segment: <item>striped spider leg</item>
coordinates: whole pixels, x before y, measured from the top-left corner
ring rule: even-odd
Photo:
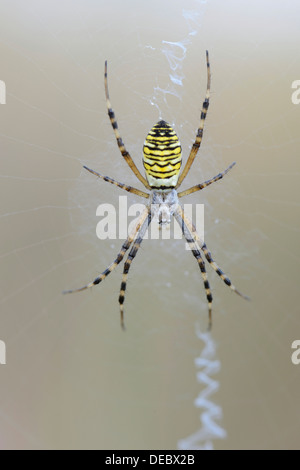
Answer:
[[[135,257],[142,242],[146,232],[151,222],[152,218],[150,207],[148,205],[148,216],[137,233],[131,249],[125,262],[123,272],[121,285],[119,298],[120,312],[121,325],[122,329],[125,329],[124,318],[124,309],[125,293],[127,285],[127,279],[128,275],[132,262]]]
[[[142,176],[140,172],[136,166],[129,153],[126,149],[121,137],[118,129],[118,125],[115,116],[115,114],[111,106],[109,95],[108,87],[107,72],[107,61],[105,61],[105,71],[104,76],[105,90],[106,102],[108,114],[115,136],[118,146],[123,157],[133,172],[136,176],[142,183],[147,189],[151,189],[149,184],[147,180]]]
[[[116,258],[112,264],[102,273],[91,282],[83,287],[71,290],[67,290],[62,293],[66,294],[83,291],[92,287],[99,284],[101,282],[114,270],[123,259],[126,253],[135,239],[136,236],[140,231],[143,227],[146,220],[148,220],[149,208],[147,206],[139,218],[136,225],[123,244]]]
[[[191,249],[192,253],[197,260],[202,274],[209,308],[209,324],[208,329],[210,330],[212,326],[212,295],[206,273],[205,264],[201,256],[200,249],[202,250],[206,259],[210,265],[227,286],[228,286],[237,294],[246,300],[250,300],[250,298],[242,293],[234,286],[229,278],[221,269],[213,259],[211,254],[206,245],[200,238],[193,224],[185,215],[182,207],[178,203],[177,209],[174,213],[174,216],[181,228],[184,236]]]
[[[209,314],[209,324],[208,329],[210,330],[212,326],[212,301],[213,299],[209,283],[207,276],[205,264],[201,255],[200,249],[197,242],[194,237],[192,232],[186,223],[184,215],[183,210],[179,205],[174,213],[174,216],[181,228],[183,234],[190,248],[193,255],[196,259],[199,265],[199,266],[203,280],[205,290],[208,304]]]
[[[197,132],[195,141],[190,152],[188,159],[184,168],[182,172],[179,176],[178,181],[176,185],[176,189],[181,185],[184,179],[187,175],[193,163],[201,145],[202,141],[204,126],[207,113],[209,105],[210,94],[211,78],[210,66],[209,57],[208,51],[206,51],[207,76],[207,87],[206,92],[205,99],[203,103],[200,118],[200,124]]]

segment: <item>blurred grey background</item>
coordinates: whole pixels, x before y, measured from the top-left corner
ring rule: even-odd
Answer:
[[[292,82],[300,78],[299,27],[299,1],[170,1],[29,1],[1,2],[0,77],[6,84],[6,104],[0,106],[1,132],[0,180],[1,184],[1,282],[0,339],[6,343],[7,365],[0,365],[0,445],[2,449],[31,448],[173,449],[187,447],[226,449],[257,448],[299,448],[299,419],[300,367],[291,364],[292,342],[300,337],[298,296],[299,276],[299,127],[300,105],[291,104]],[[207,305],[198,265],[180,240],[144,242],[130,272],[125,309],[127,332],[120,330],[118,298],[122,266],[91,291],[64,297],[61,290],[78,287],[91,280],[114,260],[122,241],[99,241],[95,235],[97,206],[101,203],[117,204],[122,191],[83,172],[83,163],[126,184],[141,187],[119,153],[106,112],[103,82],[104,59],[108,59],[110,94],[124,141],[141,171],[142,141],[161,116],[173,125],[180,138],[185,158],[194,139],[206,87],[205,49],[210,51],[213,91],[201,150],[183,187],[205,181],[237,160],[237,166],[220,182],[190,197],[186,202],[205,203],[205,239],[215,258],[239,289],[251,296],[251,304],[234,295],[207,267],[214,296],[213,331],[207,336]],[[202,428],[204,417],[210,416],[210,426]],[[140,202],[137,197],[129,195],[129,202]],[[199,397],[207,396],[207,401],[194,402]]]

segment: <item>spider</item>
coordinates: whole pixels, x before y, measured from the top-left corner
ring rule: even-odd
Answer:
[[[249,300],[249,298],[236,289],[227,276],[214,261],[211,254],[206,245],[200,238],[194,226],[185,215],[179,199],[202,189],[223,178],[234,166],[235,161],[225,170],[214,177],[202,183],[180,192],[178,190],[189,171],[199,150],[202,140],[205,121],[209,105],[211,77],[208,51],[206,51],[207,79],[207,86],[205,98],[202,107],[199,127],[187,161],[181,173],[182,154],[179,140],[173,129],[167,122],[160,120],[150,131],[145,141],[143,149],[143,163],[145,170],[146,180],[136,166],[125,146],[118,129],[118,125],[110,102],[107,75],[107,61],[105,61],[104,79],[106,102],[108,114],[120,151],[124,159],[138,179],[151,192],[145,192],[112,179],[84,166],[86,170],[98,177],[124,190],[149,200],[149,204],[144,209],[134,229],[123,244],[114,262],[93,281],[79,289],[69,290],[63,293],[70,293],[79,292],[90,288],[104,280],[119,264],[123,259],[126,252],[130,249],[127,259],[124,266],[119,298],[121,326],[124,330],[124,304],[128,273],[133,260],[136,255],[151,222],[155,217],[161,225],[169,224],[172,216],[176,219],[189,246],[193,255],[197,260],[202,276],[208,304],[209,330],[212,326],[212,297],[204,260],[201,254],[201,250],[207,261],[224,282],[228,286],[236,293],[242,297]]]

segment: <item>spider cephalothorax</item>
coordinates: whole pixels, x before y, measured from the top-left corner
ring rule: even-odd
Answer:
[[[149,225],[154,218],[162,225],[170,223],[172,215],[176,219],[191,250],[198,263],[202,276],[207,298],[209,311],[209,328],[212,323],[212,295],[207,277],[205,264],[201,254],[201,250],[207,261],[228,287],[241,296],[247,298],[236,289],[228,278],[214,261],[211,254],[203,240],[201,240],[193,225],[185,215],[182,207],[179,202],[180,198],[200,190],[221,179],[235,164],[234,162],[224,171],[211,179],[180,192],[177,191],[189,171],[201,145],[205,120],[209,106],[210,88],[210,67],[208,53],[206,51],[207,73],[207,87],[205,99],[203,103],[200,119],[200,123],[195,140],[184,168],[181,174],[182,150],[178,137],[172,128],[167,122],[160,120],[151,130],[145,140],[143,152],[143,162],[146,174],[146,180],[141,174],[124,145],[118,130],[118,126],[110,103],[107,80],[107,62],[105,62],[105,73],[104,77],[107,108],[109,116],[121,154],[138,179],[151,192],[145,192],[114,180],[86,167],[83,167],[96,176],[121,188],[149,200],[134,229],[123,244],[114,262],[100,275],[92,282],[78,289],[66,291],[70,293],[84,290],[98,284],[108,276],[124,258],[126,252],[131,248],[124,267],[119,299],[122,326],[124,329],[124,304],[128,273],[132,262],[141,244]]]
[[[170,190],[156,191],[152,191],[150,199],[151,203],[151,212],[152,218],[156,218],[158,223],[161,225],[165,225],[170,224],[171,218],[174,214],[178,208],[179,201],[178,198],[177,193],[175,189]]]

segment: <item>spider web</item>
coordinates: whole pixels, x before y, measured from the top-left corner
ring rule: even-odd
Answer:
[[[6,84],[6,104],[1,106],[1,262],[2,266],[0,340],[6,343],[6,365],[0,365],[0,448],[158,448],[202,449],[221,448],[299,448],[299,369],[291,363],[291,343],[300,337],[297,295],[298,279],[299,200],[297,188],[299,173],[299,106],[291,104],[291,83],[299,78],[299,4],[289,0],[285,9],[280,1],[257,2],[177,0],[142,2],[64,1],[58,3],[31,1],[14,3],[3,2],[0,41],[2,64],[0,79]],[[189,197],[188,202],[205,204],[205,239],[214,257],[236,285],[253,299],[248,304],[225,288],[208,265],[207,269],[214,296],[213,331],[207,334],[207,306],[198,265],[180,240],[145,240],[131,269],[125,306],[127,333],[120,332],[117,302],[123,267],[117,268],[103,284],[88,292],[64,298],[60,291],[86,284],[114,260],[122,242],[96,239],[96,208],[101,202],[118,206],[120,190],[94,178],[82,170],[83,164],[132,186],[141,187],[120,156],[106,113],[103,86],[103,62],[108,59],[110,95],[124,142],[141,170],[141,149],[147,132],[160,117],[166,119],[177,131],[186,156],[193,141],[206,88],[205,49],[209,49],[212,72],[212,97],[201,150],[183,187],[192,186],[219,173],[235,160],[238,165],[219,183]],[[129,203],[141,202],[133,194],[128,199]]]

